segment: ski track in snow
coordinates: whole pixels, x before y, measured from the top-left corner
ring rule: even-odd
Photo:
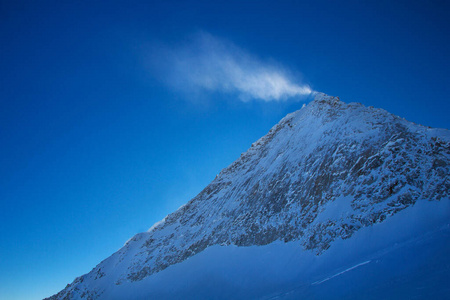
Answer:
[[[312,283],[312,285],[318,285],[331,279],[338,276],[343,274],[354,269],[366,264],[370,263],[372,261],[370,260],[363,262],[349,268],[330,277],[328,277],[320,281],[315,281],[317,282]]]

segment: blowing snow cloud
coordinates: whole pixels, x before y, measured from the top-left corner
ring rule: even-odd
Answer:
[[[176,47],[162,47],[153,52],[151,63],[153,67],[168,85],[177,89],[188,92],[209,91],[222,92],[235,94],[243,101],[255,100],[272,101],[279,101],[294,97],[308,96],[313,92],[308,85],[296,83],[288,76],[286,70],[272,63],[264,62],[230,42],[216,38],[206,33],[199,33],[184,45]]]

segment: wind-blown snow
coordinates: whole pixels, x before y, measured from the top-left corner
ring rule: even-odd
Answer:
[[[192,40],[182,47],[162,47],[158,50],[152,52],[150,62],[151,68],[158,78],[163,79],[166,84],[180,91],[188,92],[192,97],[192,92],[209,91],[217,91],[234,94],[242,101],[258,100],[267,101],[281,101],[294,98],[299,100],[307,98],[313,91],[310,86],[302,82],[298,78],[294,80],[287,70],[276,64],[262,61],[258,58],[228,41],[215,37],[207,33],[203,32],[194,36]]]

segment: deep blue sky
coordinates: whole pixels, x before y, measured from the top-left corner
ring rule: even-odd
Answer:
[[[184,48],[200,32],[237,47],[260,62],[281,66],[303,84],[308,84],[315,90],[338,96],[345,102],[357,102],[382,108],[415,122],[429,126],[449,128],[450,63],[449,18],[450,6],[448,1],[266,1],[108,1],[107,5],[99,1],[70,3],[65,1],[15,1],[0,2],[0,237],[0,299],[38,299],[56,293],[76,277],[89,271],[99,262],[120,248],[129,237],[145,230],[194,196],[228,165],[286,114],[300,108],[303,102],[298,98],[267,102],[256,99],[241,101],[238,92],[228,92],[218,89],[189,91],[172,86],[169,81],[174,77],[158,76],[154,64],[155,59],[163,61],[157,70],[170,69],[174,64],[164,65],[165,58],[174,54],[168,50]]]

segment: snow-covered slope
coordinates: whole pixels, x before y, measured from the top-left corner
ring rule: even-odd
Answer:
[[[285,117],[236,161],[221,172],[200,194],[146,232],[138,234],[131,239],[118,251],[95,267],[91,272],[76,279],[51,299],[72,299],[121,298],[128,293],[129,298],[147,298],[159,295],[179,297],[196,285],[198,292],[206,283],[206,277],[196,283],[191,280],[179,282],[175,274],[172,280],[177,281],[178,293],[164,294],[160,286],[150,284],[189,265],[194,268],[192,261],[198,260],[200,267],[203,259],[209,255],[233,261],[233,251],[244,253],[248,249],[256,249],[254,262],[265,257],[258,249],[275,249],[274,254],[303,257],[326,257],[341,245],[352,245],[353,249],[360,249],[353,235],[385,222],[398,213],[408,216],[417,202],[436,201],[443,203],[437,211],[447,213],[441,221],[449,218],[450,170],[450,134],[449,130],[428,128],[407,121],[382,110],[355,103],[345,104],[336,97],[318,94],[315,100],[300,110]],[[297,276],[283,276],[274,291],[284,286],[292,288]],[[307,264],[293,258],[292,264],[298,272],[307,274]],[[242,297],[260,297],[264,294],[250,293],[252,289],[262,291],[262,284],[255,286],[247,285],[249,294],[243,293]],[[270,255],[261,264],[266,271],[276,265]],[[336,263],[336,270],[345,266],[345,251],[340,251],[342,263]],[[220,275],[221,269],[205,270]],[[400,239],[403,233],[391,235]],[[233,282],[233,278],[224,277],[227,282]],[[233,295],[221,294],[225,299]],[[218,289],[215,296],[222,297]],[[404,217],[408,223],[412,217]],[[364,267],[356,263],[354,268]],[[323,280],[318,277],[316,285]]]

